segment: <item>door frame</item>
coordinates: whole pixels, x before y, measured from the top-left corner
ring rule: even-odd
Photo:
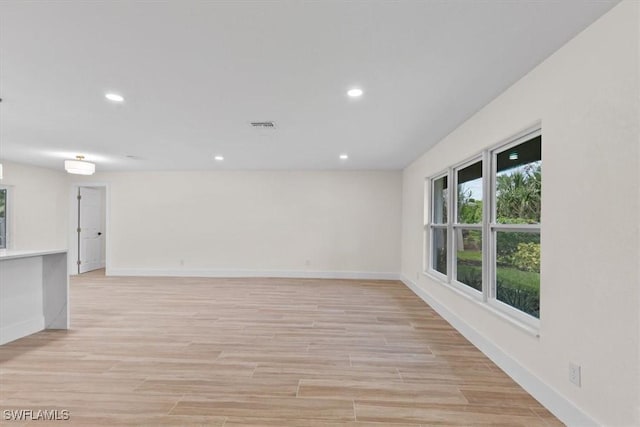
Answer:
[[[78,223],[78,201],[77,197],[79,188],[84,187],[93,187],[104,188],[105,194],[104,215],[105,213],[105,229],[104,233],[105,243],[105,275],[110,275],[111,266],[110,265],[110,221],[110,184],[103,182],[89,182],[78,182],[72,183],[69,195],[69,223],[68,246],[68,270],[70,275],[78,275],[78,268],[77,264],[78,254],[78,235],[77,231]]]

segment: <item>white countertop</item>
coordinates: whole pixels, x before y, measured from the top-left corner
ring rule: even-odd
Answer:
[[[54,254],[65,253],[68,251],[64,249],[52,250],[20,250],[4,249],[0,249],[0,261],[3,260],[31,257],[47,255]]]

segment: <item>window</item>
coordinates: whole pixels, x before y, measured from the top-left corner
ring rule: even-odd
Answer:
[[[482,293],[483,271],[482,231],[483,213],[483,164],[481,160],[454,170],[457,188],[456,195],[456,221],[454,225],[455,269],[455,281]]]
[[[6,249],[7,245],[7,234],[6,230],[7,230],[6,224],[7,212],[7,190],[0,187],[0,249]]]
[[[443,280],[472,295],[521,319],[534,322],[540,315],[540,264],[542,149],[541,131],[537,129],[526,133],[495,149],[487,150],[471,160],[454,167],[430,180],[429,216],[427,225],[429,258],[428,271]],[[449,192],[448,185],[452,180],[455,191]],[[448,212],[450,204],[454,210]]]
[[[448,264],[447,260],[448,256],[448,200],[449,196],[448,187],[448,177],[444,176],[433,180],[432,195],[432,214],[431,237],[432,235],[431,268],[435,271],[446,276],[448,275]]]
[[[495,202],[493,208],[493,220],[491,227],[496,256],[492,261],[495,288],[493,296],[499,301],[539,319],[540,270],[541,177],[542,173],[541,150],[541,135],[525,141],[498,151],[494,152],[495,180],[494,179]]]

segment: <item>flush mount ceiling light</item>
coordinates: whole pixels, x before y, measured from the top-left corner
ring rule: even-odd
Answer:
[[[217,155],[213,158],[217,161],[223,161],[224,159],[224,157],[220,155]]]
[[[363,94],[363,90],[359,88],[353,88],[347,91],[347,95],[352,98],[356,98],[362,96]]]
[[[120,103],[124,102],[124,98],[122,95],[115,93],[106,93],[105,96],[105,98],[113,102]]]
[[[350,157],[346,154],[340,154],[339,158],[342,160],[346,160]]]
[[[75,160],[64,160],[64,166],[66,171],[71,174],[88,175],[92,175],[95,171],[95,164],[84,160],[84,156],[80,155],[77,155]]]

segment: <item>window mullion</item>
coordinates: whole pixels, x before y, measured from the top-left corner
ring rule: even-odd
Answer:
[[[491,157],[489,151],[484,151],[482,156],[483,164],[483,197],[484,201],[483,205],[482,238],[482,262],[483,282],[482,289],[483,301],[487,302],[490,297],[492,284],[491,275],[492,243],[493,241],[489,224],[492,220],[491,216],[493,201],[492,183],[493,179],[491,171],[492,166]]]
[[[539,232],[541,227],[540,224],[502,224],[492,223],[490,225],[491,229],[503,231],[531,232]]]
[[[454,256],[456,248],[454,246],[455,244],[453,236],[453,225],[457,220],[457,179],[456,175],[453,171],[453,167],[448,169],[449,191],[449,201],[450,211],[448,215],[447,229],[448,251],[447,260],[448,266],[447,270],[448,274],[448,282],[451,283],[456,276],[454,271],[455,267],[455,258]]]
[[[452,225],[454,229],[469,229],[482,230],[483,228],[483,223],[477,224],[476,224],[456,223]]]
[[[455,276],[454,268],[455,270],[454,261],[455,259],[453,254],[455,249],[453,246],[455,243],[452,237],[453,231],[453,225],[456,220],[457,213],[455,189],[457,180],[452,172],[453,168],[449,166],[448,171],[448,177],[449,186],[448,203],[450,207],[447,220],[447,282],[450,284]]]

